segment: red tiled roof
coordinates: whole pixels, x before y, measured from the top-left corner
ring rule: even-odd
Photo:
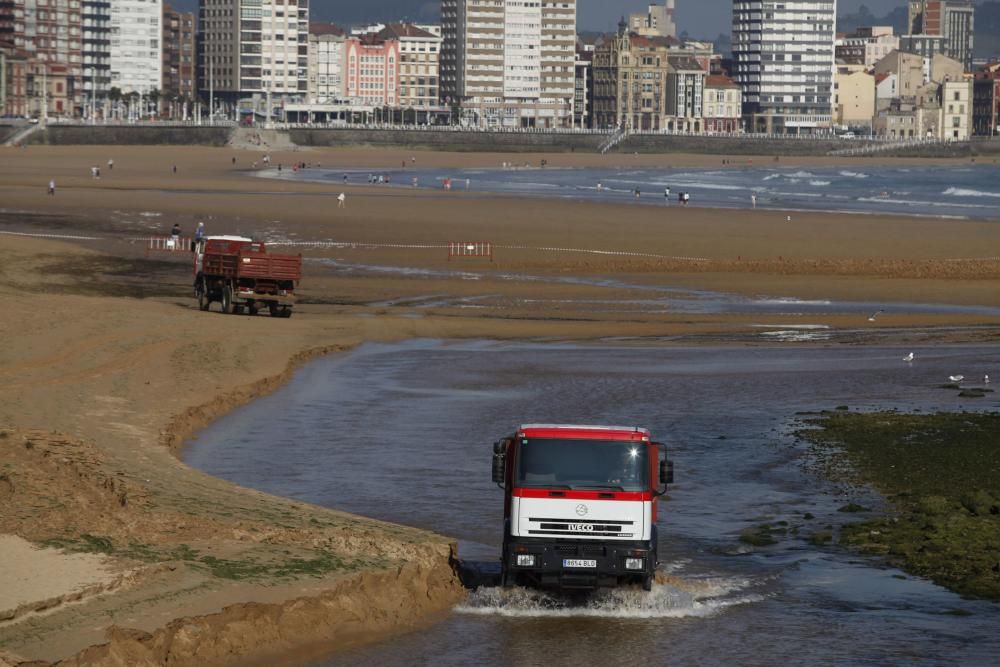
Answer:
[[[378,35],[386,39],[406,37],[429,38],[436,38],[433,34],[409,23],[389,23]]]
[[[725,75],[717,74],[712,74],[705,77],[705,87],[720,88],[739,88],[739,85],[735,83],[732,79]]]
[[[310,22],[309,27],[309,33],[315,35],[325,35],[344,36],[346,31],[333,23],[317,22]]]

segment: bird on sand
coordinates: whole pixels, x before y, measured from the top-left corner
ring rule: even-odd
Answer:
[[[949,380],[956,383],[960,382],[964,379],[964,375],[951,375],[950,377],[949,375]]]
[[[912,362],[914,359],[914,354],[915,353],[911,352],[910,353],[902,358],[906,362]]]
[[[883,312],[885,311],[883,309],[879,309],[879,310],[873,313],[868,317],[868,322],[872,322],[876,321],[877,316]]]

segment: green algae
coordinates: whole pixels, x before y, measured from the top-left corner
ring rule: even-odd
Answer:
[[[1000,601],[1000,413],[953,413],[925,414],[829,412],[806,423],[820,428],[799,431],[800,436],[818,445],[819,455],[847,461],[855,481],[872,485],[886,497],[893,514],[847,525],[840,530],[839,543],[868,553],[881,555],[910,573],[917,574],[964,595]]]

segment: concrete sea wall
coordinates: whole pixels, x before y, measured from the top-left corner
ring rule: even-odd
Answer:
[[[52,125],[30,136],[27,143],[36,144],[61,145],[199,145],[224,146],[228,141],[232,129],[228,127],[169,126],[165,127],[147,126],[117,126]]]

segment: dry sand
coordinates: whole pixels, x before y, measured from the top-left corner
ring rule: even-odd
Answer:
[[[186,468],[173,454],[189,434],[219,415],[278,386],[296,365],[316,355],[341,351],[367,340],[442,337],[597,339],[608,336],[712,338],[754,331],[752,324],[818,323],[864,333],[868,328],[901,343],[917,328],[936,330],[942,340],[996,340],[1000,317],[903,315],[872,324],[847,315],[756,317],[594,309],[586,301],[622,298],[620,290],[598,286],[501,280],[490,271],[624,278],[637,283],[812,298],[999,305],[1000,261],[985,259],[1000,247],[1000,225],[994,222],[800,214],[791,226],[767,211],[741,212],[688,208],[666,220],[652,208],[349,188],[347,210],[336,210],[334,187],[250,179],[245,170],[259,154],[229,149],[122,147],[0,149],[0,231],[96,236],[103,240],[68,242],[0,234],[0,451],[0,533],[38,542],[54,541],[104,555],[89,562],[63,555],[37,565],[59,576],[18,598],[23,604],[54,599],[45,615],[30,613],[0,623],[0,648],[11,661],[72,659],[66,664],[159,664],[239,663],[251,659],[296,661],[414,627],[446,609],[462,595],[448,564],[453,544],[446,538],[246,490]],[[291,320],[199,313],[189,293],[190,269],[183,255],[149,259],[126,237],[165,231],[177,220],[189,232],[197,220],[206,220],[211,233],[265,231],[290,238],[436,246],[424,249],[372,247],[303,250],[309,258],[334,257],[350,262],[431,268],[460,267],[486,274],[482,279],[336,276],[309,262],[299,309]],[[440,244],[451,239],[486,239],[505,245],[627,251],[702,260],[505,249],[495,259],[449,262]],[[366,167],[396,165],[410,154],[398,151],[329,150],[275,153],[271,159]],[[550,165],[669,164],[712,159],[669,156],[581,156],[549,155]],[[433,294],[471,295],[494,294],[486,308],[428,307],[412,318],[412,303]],[[418,164],[493,165],[515,156],[417,153]],[[0,561],[25,553],[22,543],[0,540]],[[102,166],[102,180],[90,179],[90,165]],[[57,181],[57,195],[44,194],[49,178]],[[110,566],[114,585],[100,583]]]

